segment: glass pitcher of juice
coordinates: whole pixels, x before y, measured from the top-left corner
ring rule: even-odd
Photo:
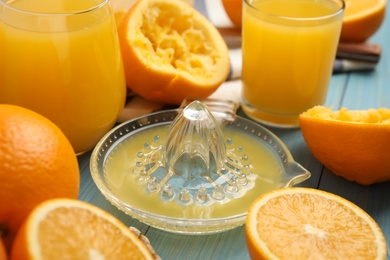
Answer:
[[[100,139],[114,124],[125,103],[126,93],[126,86],[120,50],[117,35],[115,21],[109,0],[0,0],[0,103],[8,103],[22,106],[38,112],[58,125],[70,141],[76,153],[81,153],[92,149]]]

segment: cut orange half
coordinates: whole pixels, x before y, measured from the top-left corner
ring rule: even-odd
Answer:
[[[85,202],[69,199],[53,199],[42,203],[33,210],[19,232],[13,246],[10,260],[24,259],[22,260],[35,259],[147,259],[153,259],[152,255],[145,244],[127,227],[117,219],[103,210]]]
[[[127,84],[129,88],[139,95],[149,100],[169,104],[179,104],[187,97],[203,98],[213,93],[227,77],[230,67],[228,49],[225,42],[220,34],[210,21],[197,11],[192,6],[181,0],[139,0],[128,12],[121,22],[118,30]]]
[[[356,42],[361,42],[366,40],[374,34],[380,27],[384,19],[386,6],[386,0],[344,0],[346,5],[344,14],[342,30],[340,38],[341,38],[341,41]]]
[[[387,249],[385,238],[382,231],[376,222],[364,211],[356,205],[341,197],[331,193],[309,188],[283,188],[266,193],[261,196],[250,206],[246,221],[246,234],[248,251],[252,259],[377,259],[386,259]]]
[[[344,108],[335,112],[330,108],[321,106],[317,106],[308,110],[300,115],[300,125],[303,137],[308,147],[315,157],[321,163],[335,174],[364,185],[390,180],[390,162],[389,158],[390,136],[390,110],[385,108],[379,109],[373,109],[358,111],[351,111]]]

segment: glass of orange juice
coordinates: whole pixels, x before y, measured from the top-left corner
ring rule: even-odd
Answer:
[[[276,127],[299,127],[299,114],[316,105],[322,105],[326,99],[328,86],[331,76],[341,30],[343,14],[345,5],[343,0],[244,0],[242,35],[243,64],[242,79],[243,83],[242,98],[242,107],[244,112],[254,120]]]
[[[68,138],[77,154],[90,150],[115,123],[124,105],[126,96],[126,86],[121,56],[115,22],[109,0],[0,0],[0,103],[8,103],[22,106],[38,112],[57,124]]]

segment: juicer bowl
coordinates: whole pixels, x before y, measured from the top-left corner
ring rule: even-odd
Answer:
[[[98,188],[104,196],[108,200],[120,210],[146,224],[169,232],[185,234],[209,234],[216,233],[231,229],[244,224],[247,210],[253,199],[268,190],[284,187],[289,187],[302,182],[310,177],[310,173],[294,160],[288,149],[279,138],[267,129],[256,123],[239,116],[221,115],[213,113],[221,129],[229,129],[229,131],[238,132],[248,136],[252,142],[253,146],[260,146],[270,155],[277,165],[275,171],[278,175],[277,184],[263,176],[258,177],[264,179],[263,188],[255,187],[249,192],[253,198],[249,199],[244,203],[228,204],[231,202],[214,206],[222,208],[221,212],[228,212],[221,215],[214,215],[206,213],[211,209],[204,205],[194,207],[190,212],[186,212],[185,205],[176,206],[185,213],[178,216],[170,214],[174,210],[167,207],[167,215],[163,212],[153,212],[156,207],[164,208],[166,201],[161,201],[157,199],[148,201],[151,192],[140,193],[138,185],[131,186],[125,183],[129,173],[109,171],[107,165],[114,159],[121,164],[127,165],[134,156],[120,156],[120,158],[114,158],[117,149],[129,140],[138,139],[136,135],[159,126],[166,130],[183,109],[173,109],[154,113],[120,124],[105,135],[95,148],[91,156],[90,166],[92,177]],[[232,210],[238,205],[244,205],[244,209],[239,212]],[[196,211],[203,212],[194,218],[190,213]],[[254,162],[261,160],[256,155],[251,157]],[[143,207],[156,202],[155,206]],[[145,139],[144,143],[149,146],[149,142]],[[129,146],[131,148],[138,145],[134,144]],[[254,171],[262,172],[262,168]],[[128,166],[121,166],[123,170]]]

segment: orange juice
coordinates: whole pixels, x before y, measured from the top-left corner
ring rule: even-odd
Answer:
[[[137,132],[115,147],[108,157],[104,167],[106,181],[108,182],[111,192],[122,202],[142,211],[170,217],[192,219],[223,218],[241,214],[245,214],[253,200],[267,191],[274,189],[279,188],[287,175],[279,158],[275,156],[274,151],[257,138],[243,131],[227,127],[222,130],[225,139],[231,138],[237,144],[242,146],[252,165],[253,173],[257,175],[254,188],[249,190],[242,196],[231,200],[227,202],[217,202],[210,205],[199,205],[197,202],[190,205],[184,205],[177,202],[177,199],[170,201],[163,201],[160,196],[160,192],[147,192],[145,185],[139,183],[132,172],[136,167],[137,155],[142,149],[147,142],[151,143],[155,136],[159,136],[162,143],[167,139],[168,127],[163,125],[149,128],[145,130]]]
[[[107,0],[16,0],[0,2],[0,103],[10,103],[26,107],[44,115],[58,125],[68,138],[77,154],[92,149],[101,137],[113,126],[125,102],[126,90],[123,68],[114,19],[111,8]]]
[[[333,0],[246,0],[244,5],[243,18],[243,41],[242,45],[243,51],[243,91],[242,95],[243,101],[243,109],[247,115],[259,121],[278,126],[298,126],[298,114],[316,105],[320,105],[325,102],[341,29],[343,9],[344,5],[342,1]]]

